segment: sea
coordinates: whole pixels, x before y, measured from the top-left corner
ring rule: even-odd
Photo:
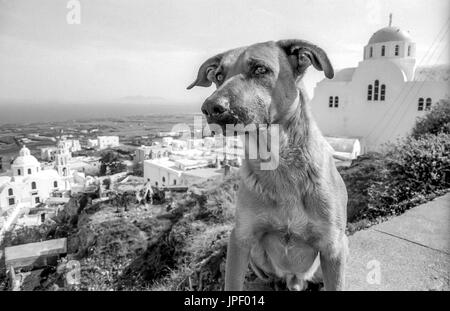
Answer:
[[[141,103],[137,104],[129,103],[86,103],[80,104],[58,103],[24,103],[13,102],[9,103],[0,103],[0,125],[11,124],[36,123],[57,122],[93,119],[116,118],[135,116],[155,116],[155,119],[163,115],[166,117],[175,116],[181,117],[185,116],[192,120],[192,115],[201,114],[200,108],[202,104],[175,104],[167,103],[145,104]]]

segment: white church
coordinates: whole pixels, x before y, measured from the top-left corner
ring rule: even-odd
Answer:
[[[424,115],[439,100],[449,98],[448,77],[439,77],[432,79],[423,76],[421,68],[416,68],[416,46],[409,33],[391,25],[377,31],[371,36],[363,51],[363,59],[356,68],[346,68],[338,71],[333,79],[324,79],[316,85],[310,107],[320,129],[325,136],[335,137],[356,138],[361,142],[362,153],[379,149],[381,145],[389,141],[393,141],[398,137],[405,136],[413,127],[417,118]]]
[[[49,198],[52,193],[56,191],[61,191],[70,190],[70,180],[72,173],[68,166],[68,160],[70,155],[61,144],[55,157],[55,168],[42,169],[41,165],[37,159],[31,154],[29,149],[24,146],[20,150],[19,155],[14,161],[11,166],[11,172],[7,175],[0,176],[0,217],[6,211],[19,205],[26,207],[33,207]]]

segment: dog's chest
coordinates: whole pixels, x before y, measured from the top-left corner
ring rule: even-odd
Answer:
[[[279,238],[280,242],[288,246],[299,241],[305,242],[311,240],[314,227],[314,224],[300,203],[294,206],[279,206],[247,214],[244,217],[247,224],[241,227],[242,232],[242,236],[251,241],[255,241],[259,240],[268,234],[276,235]]]

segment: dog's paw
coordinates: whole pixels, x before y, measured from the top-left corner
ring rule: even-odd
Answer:
[[[304,291],[307,287],[307,282],[304,280],[298,278],[294,275],[290,276],[288,276],[286,281],[287,288],[291,291]]]

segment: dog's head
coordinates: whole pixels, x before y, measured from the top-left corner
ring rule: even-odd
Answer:
[[[332,78],[334,74],[332,66],[325,52],[320,48],[306,41],[298,40],[284,40],[276,42],[272,41],[235,49],[219,54],[206,60],[200,67],[196,80],[187,89],[197,86],[210,87],[213,82],[216,86],[214,93],[205,100],[201,109],[208,122],[218,124],[224,131],[227,124],[235,125],[240,124],[246,125],[251,124],[270,124],[280,119],[291,110],[297,96],[297,83],[303,76],[307,68],[312,65],[318,70],[324,71],[326,78]]]

